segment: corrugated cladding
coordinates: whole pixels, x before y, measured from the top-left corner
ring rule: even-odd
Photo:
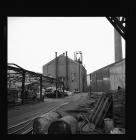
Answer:
[[[108,90],[110,85],[109,80],[109,67],[102,69],[97,71],[93,73],[92,74],[92,90],[98,92],[103,91],[107,91],[107,88]]]
[[[112,67],[110,69],[110,90],[116,90],[118,87],[119,86],[124,89],[125,89],[125,61],[121,61],[123,62],[117,63]]]
[[[111,90],[117,90],[118,86],[123,87],[121,88],[125,88],[125,60],[123,59],[122,61],[114,63],[98,70],[92,73],[91,74],[92,81],[91,86],[91,90],[97,92],[105,92]]]

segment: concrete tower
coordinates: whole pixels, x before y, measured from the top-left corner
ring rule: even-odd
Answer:
[[[114,43],[115,47],[114,45],[115,51],[115,62],[120,61],[122,58],[122,47],[121,36],[115,28],[114,31]]]

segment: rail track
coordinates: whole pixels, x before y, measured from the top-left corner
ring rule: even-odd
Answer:
[[[38,116],[45,117],[43,116],[52,111],[54,111],[64,105],[68,104],[70,102],[66,102],[62,104],[56,107],[57,106],[52,107],[50,110],[43,114],[44,113],[40,114],[37,115],[31,119],[21,122],[15,125],[9,126],[8,127],[8,134],[32,134],[33,128],[33,120],[38,117],[40,117]]]

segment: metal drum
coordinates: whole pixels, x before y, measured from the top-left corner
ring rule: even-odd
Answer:
[[[43,117],[38,117],[34,119],[33,126],[33,134],[47,134],[48,132],[48,128],[51,122],[58,119],[62,117],[58,112],[48,112],[50,113],[46,113]]]
[[[49,127],[48,130],[48,134],[76,134],[78,130],[78,121],[72,116],[65,116],[60,119],[52,122]]]
[[[105,118],[104,121],[105,127],[105,131],[106,133],[110,133],[111,129],[112,131],[114,127],[114,123],[113,120],[109,118]]]

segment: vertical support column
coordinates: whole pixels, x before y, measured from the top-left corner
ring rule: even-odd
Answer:
[[[57,52],[55,52],[55,61],[56,59],[55,64],[55,68],[56,80],[56,91],[57,89],[57,85],[58,73],[58,69],[57,64],[58,66],[57,57]]]
[[[63,98],[64,96],[64,81],[63,83]]]
[[[79,93],[80,91],[80,62],[79,64]]]
[[[68,79],[68,61],[67,50],[66,52],[66,89],[69,90]]]
[[[92,87],[91,83],[92,85],[91,79],[92,81],[91,75],[90,73],[90,98],[92,93],[91,92],[91,85]]]
[[[58,84],[57,86],[58,74],[58,63],[57,56],[57,52],[55,52],[55,61],[56,59],[55,63],[56,65],[56,69],[55,67],[56,71],[55,70],[56,74],[56,82],[55,80],[56,84],[56,99],[57,97],[57,92]]]
[[[81,64],[83,64],[83,55],[81,51],[80,55],[81,53]]]
[[[122,58],[122,45],[121,36],[117,30],[115,28],[114,31],[114,43],[115,47],[114,45],[115,53],[115,62],[117,62],[121,60]],[[117,18],[120,19],[120,17]]]
[[[40,77],[40,100],[43,101],[42,92],[42,74]]]
[[[25,71],[23,69],[22,76],[22,89],[21,94],[22,104],[24,104],[24,96],[25,84]]]
[[[58,93],[57,88],[58,84],[57,86],[57,80],[56,82],[56,98],[58,98]]]

